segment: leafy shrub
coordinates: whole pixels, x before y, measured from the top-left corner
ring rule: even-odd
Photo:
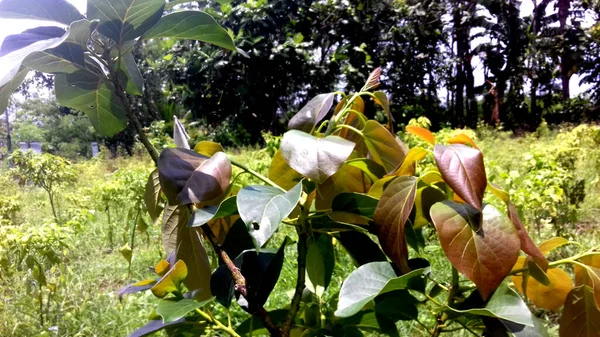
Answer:
[[[15,196],[0,196],[0,225],[12,224],[16,224],[16,215],[21,209],[21,207],[17,197]]]

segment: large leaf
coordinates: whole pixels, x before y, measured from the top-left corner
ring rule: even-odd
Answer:
[[[176,39],[189,39],[202,41],[231,50],[237,50],[231,37],[226,30],[221,27],[210,15],[200,11],[183,11],[164,16],[159,20],[157,24],[144,35],[145,39],[168,37]]]
[[[372,300],[378,295],[387,293],[395,290],[411,288],[411,281],[417,278],[421,278],[426,269],[419,269],[412,271],[407,274],[397,277],[391,265],[387,262],[373,262],[361,266],[350,274],[343,283],[339,295],[338,307],[335,313],[336,317],[349,317],[360,311],[365,304]]]
[[[289,191],[285,192],[273,187],[260,185],[244,187],[237,195],[237,206],[240,216],[247,226],[249,234],[253,237],[257,250],[275,233],[281,223],[293,210],[300,199],[302,191],[302,184],[300,181],[296,186]]]
[[[524,325],[534,327],[534,316],[530,311],[527,306],[518,294],[504,283],[499,286],[484,308],[479,308],[463,310],[460,310],[446,306],[445,310],[455,313],[477,315],[497,318]]]
[[[288,129],[295,129],[310,133],[319,122],[324,119],[331,108],[335,95],[334,93],[327,93],[318,95],[312,99],[297,113],[290,120],[288,124]]]
[[[339,233],[338,239],[358,265],[362,265],[374,262],[387,261],[386,257],[377,244],[366,234],[355,231],[345,231]]]
[[[209,221],[233,215],[238,213],[237,208],[236,200],[236,196],[232,196],[222,201],[219,206],[206,206],[202,208],[196,209],[193,214],[190,223],[187,225],[190,227],[198,227],[203,225],[209,222]]]
[[[97,19],[101,22],[98,27],[98,31],[105,36],[113,40],[120,46],[126,41],[135,39],[146,32],[160,20],[165,4],[164,0],[88,0],[87,5],[87,17],[90,19]]]
[[[559,321],[560,327],[559,332],[559,336],[564,337],[596,337],[600,336],[600,310],[594,300],[594,294],[593,289],[585,285],[582,285],[572,290],[567,297],[562,315]]]
[[[144,88],[144,80],[133,55],[131,51],[126,51],[117,62],[119,71],[124,73],[127,81],[125,85],[125,91],[130,94],[137,95],[142,95]]]
[[[185,319],[181,318],[181,319],[172,322],[164,323],[162,319],[156,319],[152,320],[148,323],[142,327],[136,330],[127,337],[142,337],[151,335],[161,330],[171,327],[180,326],[186,323]]]
[[[308,248],[306,262],[306,271],[312,287],[312,291],[319,296],[321,296],[330,283],[331,281],[335,263],[334,250],[331,237],[327,235],[321,235],[316,239],[309,239],[308,244]]]
[[[386,172],[391,172],[397,169],[405,158],[406,154],[400,145],[396,140],[394,135],[388,130],[376,121],[370,119],[366,124],[362,131],[364,136],[364,140],[373,160],[377,163],[383,166]]]
[[[153,170],[150,174],[147,181],[145,190],[144,199],[147,211],[151,217],[153,221],[156,221],[163,209],[161,192],[158,170]]]
[[[82,15],[72,4],[65,0],[4,0],[0,2],[0,18],[6,18],[25,19],[47,21],[53,21],[68,25],[77,20],[83,19]]]
[[[371,185],[371,180],[359,169],[354,166],[345,163],[335,174],[317,186],[317,194],[315,202],[316,208],[318,210],[324,210],[332,208],[333,199],[340,194],[346,192],[367,193]]]
[[[404,273],[409,272],[408,261],[408,250],[405,237],[405,231],[404,226],[412,210],[415,200],[417,184],[417,177],[400,177],[394,180],[384,191],[378,203],[373,217],[378,237],[386,254],[400,269]]]
[[[72,73],[81,70],[87,70],[84,53],[86,50],[87,44],[91,34],[97,25],[97,22],[92,22],[84,19],[72,23],[69,28],[67,39],[62,43],[56,47],[44,50],[37,51],[29,55],[24,59],[23,64],[30,68],[41,72],[52,73]]]
[[[462,204],[451,201],[437,202],[430,210],[430,214],[439,236],[442,247],[447,257],[456,269],[476,284],[483,298],[486,299],[501,283],[511,270],[517,260],[520,248],[519,238],[514,227],[509,219],[492,206],[488,205],[484,208],[482,213],[467,204]]]
[[[302,175],[290,167],[285,160],[280,149],[278,149],[273,158],[270,166],[268,175],[269,179],[276,183],[278,185],[287,190],[290,189],[298,183],[302,179]]]
[[[189,299],[183,299],[179,300],[169,299],[160,299],[156,308],[156,314],[157,314],[163,317],[163,323],[169,323],[177,321],[185,316],[190,312],[194,310],[202,307],[202,303]]]
[[[161,152],[158,164],[161,186],[163,191],[171,205],[180,204],[202,203],[213,199],[223,194],[229,186],[231,177],[232,169],[231,163],[225,154],[221,152],[217,153],[210,158],[198,154],[191,150],[179,149],[166,149]]]
[[[355,144],[337,136],[328,136],[324,138],[318,138],[304,132],[297,130],[292,130],[285,133],[282,139],[281,146],[282,155],[291,168],[304,176],[313,180],[318,183],[321,183],[338,171],[345,161],[351,154]]]
[[[176,250],[177,246],[179,231],[181,228],[186,226],[190,217],[190,212],[187,206],[182,205],[180,206],[167,206],[163,213],[162,227],[161,230],[163,247],[166,252],[171,252]]]
[[[212,296],[210,289],[211,268],[207,253],[203,245],[200,228],[192,228],[185,226],[179,227],[179,233],[177,237],[177,258],[182,260],[186,263],[188,270],[188,275],[183,282],[189,290],[195,292],[194,299],[202,301],[210,299]]]
[[[61,105],[79,110],[85,113],[94,127],[101,135],[108,136],[112,136],[124,129],[127,123],[127,119],[124,106],[116,94],[113,85],[105,79],[86,71],[81,70],[71,74],[57,74],[55,77],[55,90],[57,102]]]
[[[408,176],[415,175],[416,167],[416,163],[421,160],[425,158],[428,153],[425,149],[418,147],[414,147],[409,150],[406,156],[401,165],[393,174],[397,176]]]
[[[434,149],[434,155],[437,166],[445,181],[462,200],[479,210],[482,210],[482,200],[487,184],[486,174],[482,154],[480,151],[461,144],[447,146],[441,145],[436,145]]]
[[[376,312],[371,310],[366,310],[350,317],[346,317],[339,320],[338,322],[344,327],[343,336],[348,337],[353,337],[364,336],[361,331],[362,330],[380,332],[389,337],[399,337],[396,325],[395,325],[393,320],[387,317],[380,315]]]
[[[332,206],[332,211],[341,211],[348,212],[360,215],[368,218],[372,218],[378,204],[378,200],[372,197],[365,194],[357,193],[340,193],[333,199]]]
[[[5,84],[0,87],[0,113],[4,112],[8,106],[9,101],[11,96],[16,90],[28,74],[30,70],[25,67],[21,67],[18,72],[14,76],[14,77]]]

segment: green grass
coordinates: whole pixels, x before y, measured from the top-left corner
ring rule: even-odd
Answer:
[[[160,244],[160,224],[150,226],[147,237],[139,234],[129,275],[127,262],[119,252],[126,223],[125,211],[121,210],[120,217],[113,213],[115,245],[111,248],[108,242],[108,221],[102,205],[92,194],[94,186],[107,180],[117,170],[139,170],[152,166],[148,160],[136,157],[113,160],[95,160],[75,164],[79,177],[78,184],[62,189],[60,207],[63,214],[73,214],[80,209],[88,210],[90,215],[79,226],[71,225],[72,234],[67,239],[68,248],[61,251],[63,263],[49,273],[49,281],[57,283],[57,288],[50,301],[44,300],[44,308],[47,312],[45,326],[40,326],[35,292],[28,286],[31,276],[25,271],[8,274],[0,269],[0,336],[125,336],[144,324],[156,305],[156,300],[150,292],[128,295],[120,302],[116,293],[121,286],[153,276],[148,268],[165,256]],[[495,131],[479,135],[477,143],[484,152],[490,175],[498,183],[505,181],[493,172],[516,171],[523,175],[528,170],[525,158],[529,153],[559,145],[564,140],[557,140],[557,132],[550,132],[538,138],[531,135],[519,138]],[[577,222],[568,224],[567,232],[587,247],[599,245],[600,239],[597,229],[600,212],[600,192],[598,174],[600,150],[587,145],[580,145],[574,175],[586,181],[586,196],[579,209]],[[52,214],[44,192],[31,186],[20,187],[3,174],[0,183],[0,196],[17,196],[21,207],[14,221],[23,226],[39,226],[51,220]],[[286,248],[286,257],[279,281],[265,306],[269,311],[289,304],[297,274],[296,249],[293,245]],[[323,296],[323,303],[335,300],[343,280],[354,268],[354,262],[338,243],[335,247],[336,266],[331,284]],[[255,148],[230,151],[235,159],[264,174],[268,173],[269,155]],[[450,266],[433,237],[425,254],[432,264],[432,277],[441,280],[450,278]],[[428,336],[428,332],[416,322],[398,322],[400,335]],[[296,239],[295,228],[283,225],[269,243],[269,247],[278,247],[287,235]],[[242,323],[249,316],[234,303],[230,312],[233,326]],[[418,318],[424,324],[432,328],[434,317],[423,310]],[[241,186],[260,182],[245,173],[236,182]],[[552,226],[544,229],[540,238],[534,237],[534,241],[538,242],[554,235]],[[225,322],[228,314],[217,306],[213,313]],[[541,316],[556,319],[556,315],[538,311]],[[324,304],[329,316],[335,308],[329,308]],[[530,220],[525,218],[526,225],[533,226]],[[67,200],[75,200],[77,205],[70,204]],[[412,257],[419,256],[411,250]],[[122,208],[130,207],[123,203]]]

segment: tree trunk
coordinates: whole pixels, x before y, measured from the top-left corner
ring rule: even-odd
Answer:
[[[562,86],[562,90],[563,100],[567,100],[570,98],[569,79],[569,65],[568,58],[569,48],[568,44],[566,40],[566,24],[569,13],[570,4],[570,0],[558,0],[558,7],[559,29],[562,36],[563,50],[561,55],[560,68],[560,74]]]
[[[464,126],[464,89],[466,81],[464,67],[464,60],[465,50],[468,49],[468,38],[465,40],[465,28],[462,22],[462,7],[459,0],[455,4],[453,20],[454,26],[454,33],[457,46],[456,65],[455,105],[455,120],[456,126],[460,127]]]

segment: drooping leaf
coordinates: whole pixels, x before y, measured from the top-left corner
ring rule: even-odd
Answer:
[[[196,40],[209,43],[230,50],[237,51],[232,39],[228,32],[224,29],[208,14],[200,11],[183,11],[170,14],[160,18],[157,24],[144,35],[143,39],[161,38],[166,37],[176,39],[187,39]]]
[[[530,311],[525,303],[518,294],[504,283],[503,282],[496,290],[484,308],[478,308],[463,310],[461,310],[445,306],[445,310],[453,313],[466,314],[499,318],[511,322],[533,327],[534,325],[534,316]]]
[[[517,337],[550,337],[546,328],[543,321],[537,317],[532,315],[534,326],[530,326],[509,321],[505,320],[499,319],[500,322],[512,336]]]
[[[436,144],[435,136],[428,130],[424,128],[417,126],[406,126],[406,132],[407,132],[416,136],[422,139],[428,143],[432,145]]]
[[[224,153],[218,152],[210,158],[200,155],[191,150],[179,149],[166,149],[161,152],[158,165],[161,187],[168,200],[170,205],[183,204],[199,203],[211,200],[223,194],[229,186],[230,182],[232,169],[230,161]]]
[[[189,290],[195,292],[194,299],[201,301],[209,300],[212,296],[210,289],[210,280],[212,270],[208,259],[208,255],[203,245],[200,228],[192,228],[185,226],[179,228],[179,233],[177,237],[177,258],[182,260],[186,265],[188,270],[188,274],[184,281],[184,283]]]
[[[403,273],[407,273],[410,269],[408,266],[408,251],[405,237],[404,226],[412,210],[416,195],[417,177],[400,177],[394,180],[384,191],[377,205],[373,218],[378,237],[382,245],[384,251],[400,269]]]
[[[428,152],[424,149],[419,147],[415,147],[410,149],[403,161],[401,165],[392,175],[399,176],[410,176],[415,175],[416,165],[417,162],[425,158]]]
[[[28,74],[30,70],[25,67],[20,67],[19,71],[15,74],[13,78],[5,84],[0,86],[0,112],[5,111],[8,106],[9,101],[11,96],[16,90]]]
[[[87,17],[90,19],[96,19],[100,21],[98,32],[114,41],[120,46],[126,41],[132,40],[142,35],[158,22],[162,15],[165,4],[164,0],[88,0],[87,5]]]
[[[23,19],[47,21],[53,21],[68,25],[77,20],[83,19],[82,15],[72,4],[65,0],[4,0],[0,2],[0,18],[15,19]]]
[[[127,263],[131,263],[133,255],[133,252],[129,244],[127,243],[125,243],[119,250],[119,251],[124,258],[129,262]]]
[[[312,99],[297,113],[291,118],[288,124],[288,129],[294,129],[303,131],[309,134],[317,124],[325,118],[332,106],[335,95],[334,93],[328,93],[326,94],[319,94]]]
[[[554,237],[543,242],[539,245],[539,249],[540,251],[543,255],[547,255],[549,253],[553,250],[557,248],[570,243],[569,240],[566,239],[562,237]]]
[[[478,210],[482,210],[482,200],[487,184],[487,179],[482,155],[480,151],[461,144],[447,146],[441,145],[436,145],[434,149],[434,155],[437,166],[445,181],[459,197]]]
[[[335,263],[334,250],[331,237],[327,235],[321,235],[316,239],[308,239],[308,248],[306,262],[306,271],[312,287],[311,291],[312,291],[320,297],[330,284],[333,273]]]
[[[547,269],[546,274],[550,284],[544,285],[534,278],[530,277],[526,278],[527,284],[523,287],[524,276],[511,276],[511,279],[515,285],[515,287],[521,294],[526,289],[528,299],[532,301],[538,307],[554,311],[558,311],[563,305],[568,294],[573,289],[573,283],[570,276],[561,269],[557,268]],[[521,256],[513,269],[520,269],[524,267],[526,258]]]
[[[379,86],[380,82],[381,71],[381,67],[378,67],[370,73],[365,84],[361,90],[362,91],[366,91],[377,88]]]
[[[399,277],[397,277],[391,265],[387,262],[373,262],[361,266],[352,272],[346,279],[342,285],[339,296],[338,307],[334,315],[338,317],[349,317],[360,311],[365,304],[372,300],[378,295],[396,290],[409,288],[411,284],[412,279],[421,277],[425,270],[419,269],[412,271]]]
[[[190,312],[194,310],[202,307],[202,303],[189,299],[183,299],[179,300],[171,299],[162,299],[158,301],[155,313],[163,317],[163,323],[169,323],[177,321],[185,316]]]
[[[177,117],[173,115],[173,125],[174,123],[173,132],[173,139],[176,147],[179,148],[190,150],[189,139],[190,138],[183,125]],[[206,156],[209,157],[211,156]]]
[[[293,210],[300,199],[302,191],[302,184],[301,182],[287,192],[282,191],[274,187],[261,185],[244,187],[238,194],[236,202],[240,216],[247,226],[249,234],[253,237],[257,250],[275,233],[281,223]]]
[[[501,283],[511,270],[517,260],[520,248],[519,238],[514,227],[508,218],[500,213],[492,206],[487,204],[482,213],[467,204],[462,204],[451,201],[437,202],[431,207],[430,214],[438,234],[443,250],[454,267],[476,284],[483,298],[486,299]]]
[[[321,183],[338,171],[345,161],[351,154],[355,144],[337,136],[328,136],[324,138],[318,138],[304,132],[297,130],[290,130],[284,134],[281,143],[281,151],[284,158],[288,165],[296,171],[304,176],[313,180],[318,183]]]
[[[153,221],[156,221],[163,209],[160,183],[159,178],[158,170],[153,170],[150,174],[147,181],[145,190],[144,199],[147,211],[151,217]]]
[[[559,322],[560,326],[559,331],[559,337],[595,337],[600,336],[600,310],[594,300],[594,292],[589,286],[583,285],[573,289],[569,294],[565,302],[565,307]]]
[[[373,218],[373,215],[377,206],[378,200],[365,194],[357,193],[340,193],[333,199],[332,206],[332,211],[341,211],[348,212],[360,215],[369,218]]]
[[[130,51],[126,51],[117,62],[118,66],[118,70],[123,72],[126,76],[125,91],[130,94],[141,96],[143,94],[144,86],[144,80],[142,75],[138,67],[132,52]]]
[[[355,231],[346,231],[338,233],[338,239],[346,250],[359,266],[372,262],[387,261],[387,258],[380,248],[367,234]]]
[[[362,131],[364,136],[364,140],[373,160],[377,163],[383,166],[386,172],[392,172],[397,169],[405,158],[406,154],[400,145],[396,140],[393,134],[376,121],[370,119],[365,125]]]
[[[203,155],[209,157],[213,156],[215,153],[220,152],[225,152],[225,151],[222,146],[218,143],[210,141],[201,141],[194,147],[194,151],[201,155]]]
[[[280,149],[279,148],[272,159],[268,175],[269,179],[276,183],[278,185],[287,190],[292,188],[302,179],[302,175],[290,167],[285,160]]]
[[[85,113],[96,130],[102,135],[107,136],[111,136],[123,130],[127,124],[127,119],[123,104],[116,94],[113,84],[101,77],[85,71],[78,71],[71,74],[57,74],[55,77],[55,90],[57,102],[61,105],[79,110]]]
[[[180,206],[166,206],[164,210],[161,230],[163,247],[166,252],[171,252],[176,250],[177,246],[179,231],[181,228],[186,226],[190,217],[190,212],[187,206],[182,205]]]
[[[136,330],[131,334],[127,337],[142,337],[151,335],[156,332],[160,331],[169,327],[173,327],[186,324],[185,319],[181,318],[181,319],[168,323],[164,323],[162,319],[156,319],[152,320],[148,323],[142,327]]]
[[[211,220],[217,219],[237,214],[236,196],[232,196],[222,201],[219,206],[206,206],[202,208],[195,210],[192,216],[192,218],[188,226],[191,227],[199,227],[207,223]]]
[[[188,274],[188,271],[186,265],[182,260],[178,260],[173,266],[151,289],[152,292],[156,297],[161,298],[165,297],[165,296],[174,292],[179,292],[181,289],[181,284]]]
[[[544,255],[531,239],[521,222],[516,209],[513,204],[509,202],[508,205],[508,211],[509,217],[511,221],[515,227],[517,231],[521,245],[521,249],[527,254],[531,256],[535,262],[544,272],[548,267],[548,261]]]

